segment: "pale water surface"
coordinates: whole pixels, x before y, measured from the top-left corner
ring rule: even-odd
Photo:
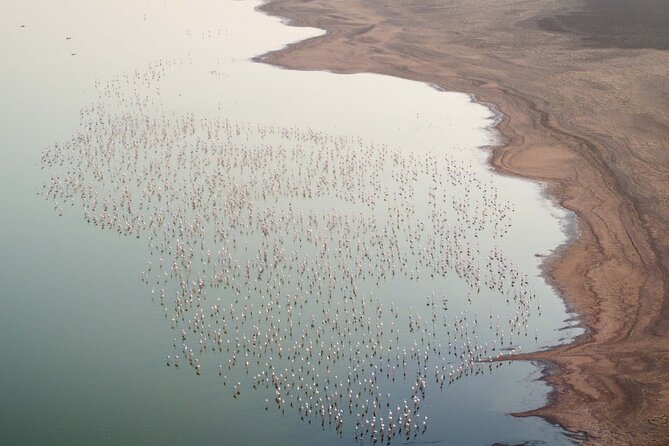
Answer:
[[[520,362],[497,367],[470,363],[472,373],[438,384],[434,367],[462,367],[463,359],[445,353],[457,320],[467,316],[466,345],[489,349],[484,357],[495,356],[505,347],[527,350],[553,345],[577,335],[563,304],[540,275],[539,259],[566,240],[563,226],[568,216],[545,200],[538,185],[493,175],[485,164],[487,153],[479,148],[494,144],[493,113],[462,94],[439,92],[427,85],[376,75],[337,75],[319,72],[295,72],[251,62],[251,58],[285,44],[319,34],[319,30],[289,27],[256,11],[257,2],[221,0],[142,0],[130,2],[64,0],[48,2],[7,1],[0,19],[0,46],[6,62],[0,73],[1,133],[0,294],[0,444],[353,444],[355,416],[344,415],[341,431],[312,413],[302,420],[296,406],[276,407],[273,388],[252,389],[253,375],[291,365],[264,350],[248,370],[239,363],[219,374],[219,364],[229,364],[232,355],[224,350],[197,352],[197,335],[185,339],[202,365],[200,377],[186,364],[166,366],[166,356],[179,354],[184,321],[172,323],[171,296],[163,308],[155,290],[163,286],[170,295],[180,290],[177,279],[156,285],[143,283],[141,273],[154,274],[160,257],[148,251],[149,230],[123,235],[86,222],[80,200],[54,202],[44,191],[78,168],[99,194],[120,199],[118,176],[95,181],[92,167],[103,160],[92,152],[98,138],[111,140],[115,148],[131,144],[126,134],[106,132],[114,125],[129,125],[150,135],[166,135],[188,120],[199,123],[188,137],[175,137],[173,147],[197,158],[202,175],[229,174],[230,168],[218,171],[213,158],[199,158],[198,149],[226,145],[219,159],[233,162],[240,147],[300,147],[317,159],[343,145],[341,169],[351,167],[342,160],[361,149],[381,160],[376,168],[365,165],[355,178],[389,193],[391,204],[360,202],[328,192],[309,200],[284,195],[256,201],[257,209],[323,215],[330,213],[359,225],[356,215],[393,227],[387,211],[403,190],[394,181],[428,160],[455,168],[472,190],[454,180],[435,193],[448,201],[438,207],[451,228],[464,226],[455,239],[443,240],[480,249],[475,266],[483,272],[487,255],[494,249],[519,275],[526,274],[532,299],[506,302],[509,294],[484,287],[479,291],[465,280],[470,273],[447,268],[433,278],[427,265],[412,279],[414,263],[390,280],[361,279],[357,290],[373,310],[359,308],[357,299],[304,301],[299,319],[310,336],[337,309],[363,312],[373,328],[395,326],[401,336],[395,341],[377,332],[384,345],[433,352],[426,373],[409,357],[406,379],[398,369],[394,380],[378,378],[379,394],[388,396],[393,406],[411,398],[417,375],[427,383],[417,422],[429,416],[429,428],[407,442],[476,446],[496,442],[560,445],[572,443],[559,429],[539,419],[517,419],[506,414],[542,405],[547,391],[536,366]],[[207,287],[203,307],[209,309],[216,298],[239,314],[248,311],[252,322],[236,330],[234,337],[250,336],[256,328],[265,334],[275,326],[250,312],[261,301],[253,289],[239,305],[230,289]],[[286,176],[304,186],[300,174],[311,167],[303,157],[286,155],[285,163],[260,155],[260,168],[229,175],[235,184],[273,172],[280,163]],[[429,175],[417,175],[409,228],[430,227]],[[140,189],[156,184],[154,176],[126,170],[133,162],[113,157],[99,164],[125,174]],[[320,253],[311,246],[301,247],[285,233],[270,232],[269,244],[296,251],[301,260]],[[370,247],[372,234],[357,227],[352,235],[338,227],[327,240],[343,242],[359,237],[360,246]],[[327,375],[346,376],[352,361],[333,361],[330,371],[312,361],[320,386]],[[257,231],[246,238],[251,252],[230,251],[240,263],[251,262],[264,240]],[[174,182],[193,180],[193,172],[177,163],[165,163],[162,172],[174,173]],[[521,316],[528,325],[510,341],[506,322],[528,303]],[[495,211],[473,223],[469,219],[495,191]],[[506,344],[493,352],[490,347],[501,340],[495,329],[487,329],[489,317],[507,333]],[[212,241],[213,227],[206,226],[206,251],[221,249]],[[351,265],[329,253],[325,263],[340,268]],[[73,150],[83,150],[93,163],[83,168]],[[350,341],[368,346],[370,338],[355,331]],[[458,222],[453,200],[470,214]],[[220,130],[226,137],[207,134],[201,123]],[[391,155],[410,166],[403,170],[392,166]],[[149,218],[154,201],[136,212]],[[224,122],[240,127],[242,131],[222,131]],[[53,155],[53,163],[40,162],[44,150]],[[270,134],[270,129],[291,129],[291,135]],[[357,371],[360,379],[370,378],[370,368]],[[233,384],[241,382],[241,394],[235,398]],[[448,308],[442,308],[442,295],[448,296]],[[186,321],[198,312],[188,308]],[[175,198],[171,206],[188,206]],[[393,443],[405,443],[404,432]],[[338,332],[322,332],[331,340]],[[296,292],[287,285],[279,292]]]

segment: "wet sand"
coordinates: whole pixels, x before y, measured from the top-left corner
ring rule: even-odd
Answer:
[[[669,39],[660,32],[664,17],[653,8],[667,8],[651,0],[636,3],[617,0],[612,10],[610,2],[562,0],[521,1],[467,0],[413,2],[344,0],[334,3],[323,0],[276,0],[263,6],[266,12],[289,18],[293,24],[327,29],[327,36],[307,40],[260,58],[265,62],[293,69],[380,73],[432,83],[445,89],[473,93],[478,101],[492,105],[504,115],[498,127],[506,142],[492,151],[491,163],[502,173],[546,182],[549,195],[578,216],[577,238],[546,261],[546,272],[574,311],[579,312],[589,332],[572,344],[522,357],[549,363],[545,379],[555,387],[549,406],[522,415],[543,417],[575,432],[586,432],[591,445],[669,445],[669,194],[669,91],[668,86],[669,52],[663,51]],[[584,28],[595,17],[597,27]],[[644,31],[654,25],[657,33]]]

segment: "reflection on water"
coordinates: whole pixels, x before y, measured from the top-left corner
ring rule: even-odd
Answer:
[[[87,89],[81,97],[59,96],[60,85],[46,87],[62,111],[78,105],[77,124],[47,109],[43,115],[56,122],[48,137],[22,137],[34,121],[8,133],[15,143],[31,142],[16,159],[39,159],[37,144],[44,147],[38,167],[20,164],[23,174],[6,180],[36,188],[53,206],[52,214],[44,213],[44,202],[4,189],[3,200],[26,207],[2,223],[13,229],[26,225],[25,214],[38,212],[31,233],[2,241],[24,266],[34,262],[34,272],[11,274],[14,262],[3,262],[8,294],[15,297],[1,329],[13,334],[34,333],[12,342],[12,360],[7,362],[12,387],[2,411],[9,443],[89,441],[160,443],[265,442],[292,444],[371,442],[439,441],[449,444],[486,444],[494,441],[568,443],[559,430],[539,420],[515,420],[504,413],[540,405],[545,391],[533,366],[499,361],[505,353],[552,344],[576,332],[557,334],[567,316],[560,301],[539,276],[535,257],[564,241],[556,210],[547,208],[536,187],[489,173],[477,148],[492,143],[490,112],[462,95],[438,92],[424,85],[378,76],[291,72],[249,62],[250,57],[319,31],[290,28],[253,10],[254,3],[223,1],[193,2],[146,0],[118,12],[111,3],[61,2],[51,14],[24,3],[12,5],[12,50],[28,72],[25,95],[46,59],[59,66],[80,58],[60,81]],[[24,410],[57,419],[28,433]],[[40,252],[46,238],[51,249],[44,265],[24,254]],[[17,68],[1,79],[5,85],[26,79]],[[74,29],[57,31],[52,16],[64,18]],[[19,113],[24,96],[6,94]],[[16,24],[21,14],[34,20],[24,27]],[[128,44],[128,54],[113,50],[121,42]],[[38,367],[38,355],[55,366]],[[20,277],[43,277],[35,285]],[[19,49],[38,49],[28,58]],[[114,366],[91,368],[90,361]],[[30,312],[30,301],[42,310]],[[23,314],[26,326],[15,322]]]

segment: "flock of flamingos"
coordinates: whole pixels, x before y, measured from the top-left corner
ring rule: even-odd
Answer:
[[[412,150],[311,129],[235,121],[222,110],[217,117],[163,109],[160,82],[169,68],[183,62],[160,60],[141,70],[96,82],[97,99],[81,109],[80,132],[45,149],[40,162],[45,174],[39,193],[52,202],[57,213],[77,211],[89,224],[146,242],[148,257],[141,278],[175,334],[166,365],[200,374],[213,374],[235,399],[254,392],[267,409],[285,412],[362,441],[383,442],[420,435],[428,429],[429,421],[421,406],[429,396],[468,376],[492,372],[520,343],[537,336],[530,317],[541,312],[541,304],[526,275],[496,245],[510,228],[514,206],[499,197],[495,186],[478,178],[468,165],[443,153]]]

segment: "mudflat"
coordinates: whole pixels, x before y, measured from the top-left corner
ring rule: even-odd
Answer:
[[[329,31],[325,36],[307,40],[259,58],[263,61],[295,70],[326,70],[343,73],[372,72],[432,83],[445,89],[470,93],[504,114],[498,128],[506,142],[492,151],[491,162],[500,172],[547,182],[550,195],[578,216],[578,237],[546,262],[546,273],[573,309],[581,314],[587,333],[572,344],[518,357],[553,364],[544,378],[555,387],[549,405],[519,416],[542,416],[571,431],[585,433],[591,445],[669,445],[669,76],[669,4],[660,0],[506,0],[414,0],[274,0],[263,7],[266,12],[288,18],[295,25],[314,26]]]
[[[583,42],[594,47],[607,48],[640,48],[669,49],[669,3],[663,0],[587,0],[577,8],[564,8],[539,19],[537,23],[546,31],[552,31],[572,33],[581,37]]]

